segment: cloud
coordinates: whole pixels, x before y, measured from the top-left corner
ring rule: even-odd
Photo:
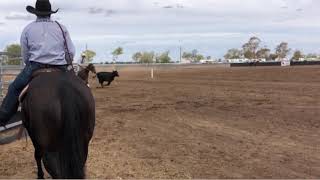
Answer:
[[[12,12],[10,13],[8,14],[10,15],[5,16],[5,19],[8,20],[23,20],[27,21],[35,19],[34,18],[34,16],[29,14],[17,12]]]
[[[93,7],[89,8],[89,14],[99,14],[104,12],[105,10],[102,8],[98,8]]]
[[[209,32],[205,33],[206,32],[198,33],[176,33],[172,32],[174,33],[165,33],[167,34],[161,33],[151,33],[143,34],[143,36],[136,34],[127,35],[119,34],[106,34],[102,35],[102,34],[98,35],[94,35],[83,37],[76,37],[74,38],[78,41],[83,41],[107,39],[122,40],[150,40],[177,39],[175,40],[184,39],[188,39],[193,38],[191,39],[202,38],[225,38],[238,37],[243,35],[240,33],[233,33],[217,32],[213,33]]]
[[[320,48],[320,42],[317,30],[320,28],[320,24],[316,23],[320,17],[320,12],[318,8],[320,4],[320,0],[91,0],[88,6],[88,0],[77,0],[77,3],[65,0],[50,0],[54,9],[60,8],[59,12],[52,17],[60,20],[68,29],[78,48],[82,48],[87,42],[96,48],[98,56],[106,51],[106,45],[119,41],[127,41],[138,48],[142,44],[163,49],[183,39],[189,42],[188,46],[201,49],[212,49],[218,54],[223,54],[227,48],[239,47],[253,34],[258,34],[269,46],[281,40],[291,41],[300,47],[307,47],[311,49],[315,46]],[[0,46],[6,42],[18,40],[21,32],[30,19],[34,21],[35,17],[25,11],[25,5],[33,5],[37,0],[0,0],[0,22],[5,23],[5,27],[0,25],[1,33]]]
[[[165,9],[170,9],[175,8],[173,6],[169,5],[165,6],[162,7]]]
[[[108,17],[109,17],[115,14],[116,12],[113,10],[106,10],[105,12],[105,16]]]
[[[106,9],[94,7],[93,7],[89,8],[89,9],[88,13],[92,15],[96,15],[98,14],[102,15],[106,17],[109,17],[115,14],[116,13],[115,10],[110,9]]]

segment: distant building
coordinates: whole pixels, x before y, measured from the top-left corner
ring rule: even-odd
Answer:
[[[320,57],[314,58],[316,57],[312,58],[299,58],[299,61],[320,61]]]
[[[199,63],[204,64],[212,64],[218,62],[216,60],[212,59],[204,59],[199,61],[201,62]]]
[[[240,58],[242,59],[227,59],[227,62],[230,63],[245,63],[250,62],[250,60],[245,58]]]
[[[181,60],[181,64],[188,64],[192,63],[192,61],[188,59],[182,58]]]
[[[268,60],[264,59],[253,59],[242,58],[238,59],[227,59],[227,62],[230,63],[242,63],[257,62],[265,62]]]

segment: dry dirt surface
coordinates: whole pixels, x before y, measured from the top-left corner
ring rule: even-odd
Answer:
[[[198,67],[172,68],[160,68],[155,71],[155,79],[150,79],[148,69],[142,68],[120,68],[120,78],[109,87],[102,89],[97,87],[96,81],[92,81],[91,85],[96,101],[97,120],[95,134],[90,147],[89,157],[87,163],[87,178],[320,178],[320,66],[300,67],[220,68],[200,66]],[[33,148],[30,141],[27,145],[23,139],[10,145],[0,146],[0,178],[36,178],[36,166],[33,156]]]

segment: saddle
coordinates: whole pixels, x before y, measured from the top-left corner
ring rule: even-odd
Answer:
[[[48,67],[50,68],[42,68],[33,72],[32,75],[32,76],[31,80],[40,75],[44,73],[60,72],[63,72],[63,70],[58,68],[52,67]],[[22,103],[28,91],[29,85],[29,83],[22,91],[19,96],[19,102]]]
[[[57,68],[53,67],[49,67],[51,68],[42,68],[33,72],[32,74],[32,78],[30,79],[33,79],[43,73],[59,72],[63,72],[64,71],[60,69],[56,67]]]

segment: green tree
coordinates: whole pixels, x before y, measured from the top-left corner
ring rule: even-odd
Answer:
[[[194,62],[201,62],[199,61],[204,59],[206,58],[202,55],[201,54],[197,54],[194,59]]]
[[[12,45],[8,45],[5,49],[5,50],[7,53],[9,58],[16,58],[21,57],[21,46],[18,44],[10,44]]]
[[[273,60],[273,61],[277,59],[278,57],[278,55],[276,54],[271,53],[268,58],[267,60]]]
[[[191,54],[193,53],[185,52],[184,52],[182,56],[182,58],[189,60],[192,60],[193,55]]]
[[[257,51],[260,45],[261,41],[259,38],[254,36],[255,37],[251,37],[247,43],[246,43],[242,46],[243,50],[244,57],[250,59],[257,59]]]
[[[250,59],[255,59],[255,54],[253,52],[249,51],[244,51],[243,54],[245,58]]]
[[[141,55],[139,62],[142,63],[153,63],[155,57],[155,53],[153,52],[143,52]]]
[[[118,57],[124,53],[124,51],[122,47],[119,47],[117,48],[112,52],[113,58],[114,61],[118,59]]]
[[[258,50],[256,54],[256,57],[260,59],[268,59],[268,58],[270,55],[271,50],[267,48],[262,48]]]
[[[194,49],[191,53],[189,52],[184,52],[182,56],[184,58],[192,61],[193,62],[198,62],[203,59],[205,59],[205,57],[203,55],[199,54],[198,55],[198,50]]]
[[[279,59],[283,59],[287,57],[287,56],[291,50],[288,46],[288,43],[287,42],[283,42],[279,44],[276,48],[276,53]]]
[[[234,48],[229,50],[228,51],[224,56],[225,59],[240,59],[242,55],[242,54],[241,50],[239,50]]]
[[[303,51],[297,50],[296,50],[293,55],[292,60],[293,60],[297,61],[301,59],[299,58],[303,58],[304,56],[302,52]]]
[[[85,50],[87,51],[83,51],[82,54],[85,55],[85,62],[88,63],[92,62],[94,57],[96,56],[96,53],[94,51],[90,50]]]
[[[140,52],[135,52],[137,53],[133,54],[132,59],[136,62],[140,62],[141,56],[142,58],[142,53]]]
[[[22,60],[21,57],[21,46],[18,44],[10,44],[12,45],[8,45],[5,49],[5,53],[6,51],[8,56],[8,61],[6,62],[4,62],[4,64],[11,65],[20,65]]]
[[[169,53],[171,52],[167,51],[163,53],[162,53],[156,57],[156,62],[159,63],[170,63],[171,59],[171,56],[170,58]]]

